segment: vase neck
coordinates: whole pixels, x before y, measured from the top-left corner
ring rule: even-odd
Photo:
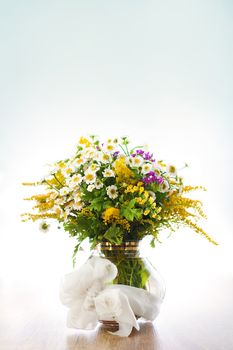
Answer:
[[[110,254],[122,254],[130,256],[139,256],[139,241],[126,241],[119,245],[113,244],[109,242],[101,242],[99,246],[100,251],[105,254],[107,255]]]
[[[130,251],[138,251],[139,249],[139,241],[126,241],[119,245],[110,243],[111,242],[101,242],[100,245],[101,250],[111,251],[114,250],[118,250],[123,251],[121,250]]]

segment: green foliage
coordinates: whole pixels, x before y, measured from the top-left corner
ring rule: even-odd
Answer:
[[[136,201],[134,198],[127,203],[123,205],[122,204],[121,211],[121,215],[126,218],[126,219],[130,221],[139,220],[142,218],[142,209],[134,207],[136,202]]]
[[[103,237],[108,241],[113,244],[117,244],[118,245],[122,243],[123,238],[124,234],[124,230],[120,227],[115,224],[114,224],[108,228],[105,233]]]
[[[89,239],[91,243],[95,240],[100,236],[102,237],[106,230],[106,227],[103,222],[96,217],[94,216],[89,217],[81,215],[79,215],[71,221],[64,222],[63,225],[65,231],[69,232],[70,236],[75,237],[77,237],[78,241],[81,243],[84,239],[89,238]]]
[[[133,256],[132,253],[128,254],[124,251],[112,252],[114,251],[105,251],[104,253],[106,258],[107,258],[116,265],[118,270],[118,274],[113,283],[116,284],[122,284],[145,289],[149,276],[149,272],[146,267],[143,259],[138,256]]]
[[[81,242],[79,242],[79,244],[78,242],[74,248],[73,254],[72,257],[73,269],[75,267],[76,261],[76,255],[78,251],[81,244]]]

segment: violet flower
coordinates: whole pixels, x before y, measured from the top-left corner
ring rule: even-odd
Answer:
[[[142,177],[142,181],[146,184],[149,184],[155,182],[159,184],[163,183],[163,181],[164,181],[162,177],[158,177],[155,173],[156,172],[150,171],[143,179]]]
[[[145,152],[143,150],[139,149],[140,150],[136,150],[136,154],[138,155],[142,155],[143,156]]]
[[[120,152],[118,151],[117,151],[113,153],[113,157],[117,157]]]
[[[137,149],[135,154],[134,152],[132,155],[134,157],[137,155],[141,155],[145,160],[150,161],[148,160],[153,161],[152,159],[153,155],[151,152],[151,154],[148,152],[143,151],[145,150]]]

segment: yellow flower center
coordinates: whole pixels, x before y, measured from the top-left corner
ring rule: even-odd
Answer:
[[[94,179],[94,175],[92,174],[87,174],[85,177],[87,181],[92,181]]]
[[[109,159],[109,155],[105,154],[103,156],[103,160],[104,160],[108,161]]]
[[[170,167],[169,165],[169,172],[171,173],[175,173],[176,171],[176,167],[171,165]]]

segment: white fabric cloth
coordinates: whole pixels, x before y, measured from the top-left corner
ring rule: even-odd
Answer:
[[[65,275],[61,283],[60,290],[60,299],[63,304],[69,308],[67,319],[67,325],[69,328],[88,329],[94,329],[99,320],[112,320],[118,322],[119,326],[119,330],[113,333],[114,335],[127,336],[131,333],[133,327],[139,330],[139,325],[135,316],[144,318],[144,319],[153,321],[158,314],[162,300],[143,289],[122,285],[108,285],[117,275],[117,267],[107,259],[98,257],[92,257],[85,262],[79,269],[69,274]]]

